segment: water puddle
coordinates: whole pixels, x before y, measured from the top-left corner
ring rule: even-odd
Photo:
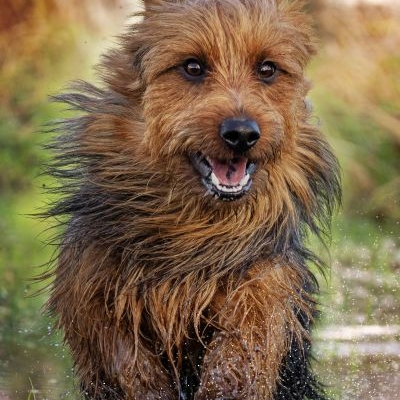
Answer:
[[[327,390],[335,400],[398,400],[400,391],[400,325],[384,326],[375,325],[367,326],[355,326],[339,326],[325,327],[316,333],[314,350],[318,361],[315,366],[323,382],[327,384]]]
[[[325,327],[315,333],[315,351],[317,360],[315,368],[324,383],[332,399],[343,400],[397,400],[400,392],[400,326],[339,326]],[[18,332],[13,335],[4,335],[4,325],[0,331],[0,400],[56,400],[60,399],[79,400],[78,391],[75,387],[68,352],[60,343],[60,338],[53,334],[37,333],[30,331]]]
[[[73,376],[67,352],[59,343],[59,339],[51,335],[45,335],[31,331],[19,331],[12,335],[4,332],[5,325],[0,328],[0,400],[48,400],[69,399],[78,400],[79,396],[74,388]]]

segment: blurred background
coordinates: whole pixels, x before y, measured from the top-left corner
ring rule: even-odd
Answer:
[[[334,219],[330,258],[331,268],[324,277],[320,276],[322,317],[315,331],[316,371],[327,384],[327,389],[333,399],[373,399],[396,400],[400,392],[400,80],[400,0],[310,0],[308,10],[314,17],[319,40],[319,53],[307,71],[315,86],[310,95],[319,121],[341,162],[344,187],[343,207]],[[47,206],[44,190],[50,179],[40,175],[40,168],[50,156],[40,146],[48,140],[42,125],[60,117],[62,107],[48,102],[48,95],[60,91],[70,79],[87,79],[97,82],[91,66],[97,62],[100,53],[112,46],[116,36],[123,31],[127,18],[139,6],[135,0],[0,0],[0,400],[78,399],[68,352],[62,345],[60,336],[53,332],[51,321],[40,313],[47,293],[34,294],[41,287],[30,279],[43,271],[54,250],[45,245],[47,223],[29,216]]]

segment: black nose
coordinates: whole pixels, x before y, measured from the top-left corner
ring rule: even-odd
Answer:
[[[253,120],[245,118],[230,118],[223,121],[220,127],[220,135],[222,139],[227,143],[230,148],[238,152],[243,152],[251,148],[257,142],[260,137],[260,131],[257,123]]]

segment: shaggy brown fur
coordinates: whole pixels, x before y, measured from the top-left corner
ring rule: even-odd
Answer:
[[[317,287],[305,264],[318,259],[302,245],[309,230],[319,235],[329,224],[330,214],[340,193],[336,160],[319,130],[309,122],[310,112],[304,99],[310,86],[304,78],[305,65],[314,51],[309,19],[295,2],[267,0],[147,0],[141,19],[122,37],[120,47],[105,56],[101,66],[103,90],[82,82],[74,86],[74,92],[56,97],[86,114],[60,123],[60,134],[52,147],[56,152],[52,173],[63,180],[60,189],[64,196],[48,213],[52,216],[67,216],[48,308],[57,317],[72,354],[83,393],[89,399],[264,399],[320,399],[324,398],[309,368],[309,326],[315,312],[311,296]],[[221,138],[221,124],[231,118],[246,118],[256,122],[261,134],[256,144],[238,151]],[[252,177],[239,195],[221,194],[205,175],[211,171],[236,186],[245,173]]]

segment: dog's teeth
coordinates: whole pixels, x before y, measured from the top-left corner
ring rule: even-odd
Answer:
[[[244,186],[247,184],[250,178],[250,174],[246,174],[241,180],[238,185],[234,186],[229,186],[221,184],[219,180],[216,175],[212,171],[210,178],[212,183],[220,192],[227,193],[231,193],[233,194],[238,193],[242,191]]]
[[[236,186],[232,186],[234,187],[228,186],[224,186],[216,187],[220,190],[224,192],[232,193],[236,193],[241,191],[243,189],[242,185],[238,185]]]
[[[239,184],[239,185],[243,187],[244,186],[247,184],[250,178],[250,175],[248,174],[246,174],[241,180]]]
[[[221,184],[220,183],[218,179],[214,173],[213,171],[211,174],[211,180],[213,184],[217,187]]]

